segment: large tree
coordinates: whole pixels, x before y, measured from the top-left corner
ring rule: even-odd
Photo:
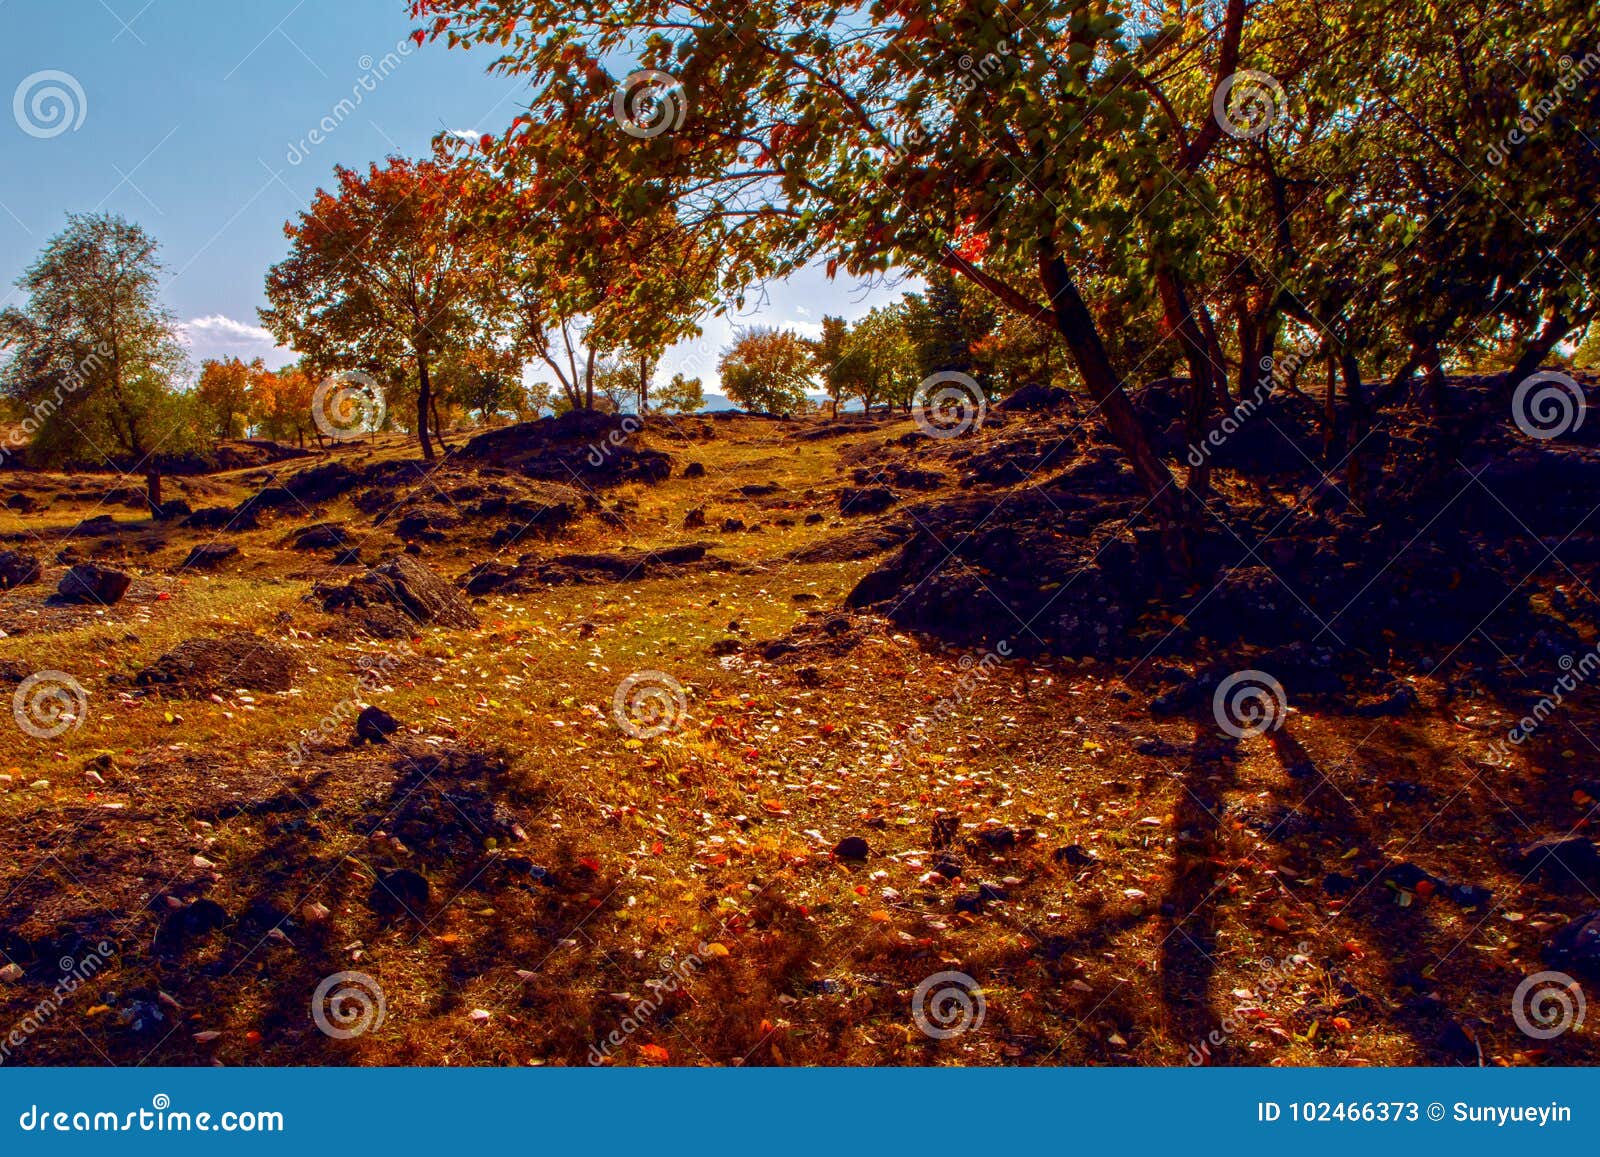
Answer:
[[[739,332],[731,346],[723,353],[718,366],[723,392],[742,408],[761,412],[787,413],[805,409],[815,365],[813,351],[805,339],[791,331],[762,327],[753,327]]]
[[[266,291],[271,307],[260,312],[263,323],[281,343],[301,351],[322,372],[355,369],[390,378],[398,362],[409,361],[417,378],[415,426],[424,458],[434,457],[430,423],[436,411],[432,374],[438,357],[478,329],[490,268],[484,238],[469,226],[464,173],[441,160],[418,161],[394,157],[363,172],[339,167],[334,191],[318,190],[310,208],[284,227],[292,248],[288,257],[268,272]]]
[[[38,463],[94,462],[145,475],[151,511],[160,515],[162,458],[189,449],[196,441],[192,409],[175,387],[187,364],[172,318],[159,302],[160,267],[157,243],[138,226],[114,215],[71,215],[66,229],[50,241],[17,284],[27,295],[26,305],[0,312],[0,391],[23,411],[23,427],[33,435],[29,455]]]

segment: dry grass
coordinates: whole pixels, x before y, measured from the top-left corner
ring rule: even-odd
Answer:
[[[1214,1052],[1221,1063],[1436,1063],[1594,1060],[1588,1036],[1573,1032],[1537,1052],[1510,1022],[1510,999],[1552,926],[1592,905],[1582,891],[1523,880],[1495,851],[1536,829],[1564,831],[1587,810],[1560,737],[1511,770],[1485,764],[1496,708],[1444,704],[1439,686],[1419,680],[1423,709],[1399,721],[1297,713],[1284,734],[1227,745],[1197,721],[1151,719],[1146,694],[1107,663],[1004,663],[970,685],[948,716],[919,732],[971,663],[880,621],[850,615],[844,647],[766,662],[758,644],[833,613],[873,560],[796,566],[784,556],[844,530],[835,511],[850,454],[900,436],[910,423],[834,439],[796,440],[772,423],[703,423],[715,437],[653,435],[680,465],[662,486],[627,485],[600,496],[621,523],[585,518],[541,553],[707,541],[744,571],[550,589],[478,601],[480,631],[425,630],[408,644],[336,640],[309,589],[339,569],[283,545],[293,527],[326,519],[348,522],[370,556],[398,544],[344,499],[270,517],[255,531],[213,537],[113,511],[128,529],[90,540],[69,531],[95,509],[92,478],[28,478],[29,491],[55,500],[39,514],[0,513],[0,533],[48,558],[63,547],[129,566],[139,579],[122,604],[93,612],[44,605],[60,565],[39,585],[0,595],[0,661],[72,674],[90,695],[87,718],[56,741],[0,730],[0,931],[46,962],[0,990],[0,1023],[20,1022],[50,988],[51,960],[108,939],[118,956],[28,1039],[11,1063],[310,1064],[583,1064],[614,1030],[610,1064],[1181,1064],[1225,1020],[1233,1029]],[[238,630],[282,642],[301,664],[294,690],[181,701],[146,698],[125,681],[183,639]],[[446,751],[506,754],[511,770],[444,783],[427,840],[394,834],[412,801],[395,790],[408,768]],[[351,1042],[318,1033],[309,1013],[318,981],[341,970],[367,973],[382,986],[388,1019]],[[940,1042],[915,1027],[911,992],[940,971],[976,977],[987,1008],[981,1029]],[[611,718],[618,682],[644,669],[681,681],[690,706],[678,729],[633,740]],[[1478,908],[1378,882],[1345,897],[1324,889],[1328,873],[1376,872],[1401,860],[1494,893]],[[391,748],[349,747],[347,716],[300,766],[289,754],[304,732],[359,693],[405,725]],[[382,921],[366,903],[376,872],[416,869],[433,885],[426,921]],[[167,952],[157,938],[175,903],[219,902],[228,925]],[[492,553],[473,526],[424,551],[423,561],[452,580]],[[241,500],[260,486],[259,470],[177,483],[196,505]],[[243,552],[216,574],[178,573],[191,546],[218,537]],[[960,882],[933,873],[935,818],[956,816]],[[488,838],[467,818],[475,800],[516,818],[526,839]],[[409,455],[402,441],[343,451],[353,465]],[[842,837],[864,836],[872,856],[856,865],[829,854]],[[137,1032],[124,1016],[141,999],[163,1010],[162,1022]],[[760,533],[718,534],[724,516],[764,524]],[[987,882],[1006,899],[957,907]],[[982,842],[996,828],[1025,833],[1014,847]],[[709,529],[684,531],[684,514],[701,506]],[[1054,853],[1072,844],[1097,858],[1087,866]],[[783,489],[752,499],[736,488],[770,481]],[[434,835],[473,845],[439,852]]]

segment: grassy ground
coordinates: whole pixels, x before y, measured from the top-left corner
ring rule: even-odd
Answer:
[[[347,522],[368,559],[399,547],[391,532],[340,498],[316,509],[288,509],[239,535],[185,530],[97,503],[106,480],[28,475],[20,488],[53,501],[37,514],[0,513],[0,536],[48,561],[45,582],[0,594],[0,663],[69,674],[88,694],[82,724],[51,740],[0,730],[0,944],[27,972],[0,987],[0,1027],[24,1026],[5,1063],[296,1064],[1174,1064],[1571,1063],[1596,1057],[1587,1032],[1539,1042],[1516,1029],[1512,997],[1553,928],[1594,905],[1586,890],[1508,867],[1502,847],[1586,822],[1578,710],[1504,767],[1489,754],[1511,719],[1498,705],[1444,700],[1437,682],[1416,680],[1421,708],[1397,720],[1298,711],[1276,735],[1231,743],[1206,722],[1153,718],[1133,669],[1073,660],[988,663],[838,608],[875,559],[797,564],[788,555],[848,532],[835,495],[852,465],[914,429],[909,421],[811,441],[783,425],[740,419],[649,435],[678,464],[665,484],[629,484],[599,496],[614,518],[586,517],[553,542],[492,550],[472,524],[423,549],[422,561],[452,581],[483,559],[710,541],[731,570],[476,599],[481,630],[426,629],[404,642],[341,639],[310,588],[352,572],[284,544],[292,529],[322,519]],[[294,689],[171,701],[144,695],[130,678],[183,640],[236,631],[276,641],[296,654]],[[136,573],[123,602],[94,610],[48,605],[63,547]],[[618,685],[635,672],[660,672],[682,687],[686,708],[661,736],[631,737],[613,714]],[[312,1013],[319,984],[381,988],[384,1016],[348,1040],[319,1031]],[[431,884],[423,920],[384,919],[367,904],[376,875],[414,869]],[[196,506],[243,500],[262,486],[262,471],[174,482]],[[381,705],[404,726],[385,748],[347,744],[351,702]],[[1436,877],[1490,890],[1476,902],[1391,878],[1338,886],[1412,861]],[[174,917],[205,897],[225,911],[223,926],[170,940]],[[191,547],[217,539],[243,551],[216,574],[181,570]],[[760,644],[832,620],[822,645],[768,661]],[[55,982],[102,942],[112,949],[94,975],[57,1000]],[[353,465],[410,455],[401,440],[339,451]],[[110,512],[115,533],[73,533],[82,518]],[[335,722],[302,762],[291,754],[325,718]],[[832,854],[846,836],[866,840],[864,863]],[[485,834],[489,812],[522,835]],[[945,842],[960,871],[935,872]],[[762,526],[724,535],[724,517]],[[682,529],[700,507],[708,528]]]

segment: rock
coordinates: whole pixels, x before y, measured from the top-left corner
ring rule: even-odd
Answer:
[[[840,491],[839,506],[841,514],[849,516],[877,514],[886,510],[898,501],[898,496],[887,487],[846,487]]]
[[[1356,715],[1371,718],[1401,716],[1415,710],[1418,705],[1418,698],[1416,692],[1409,684],[1398,683],[1385,692],[1359,700],[1354,709]]]
[[[1600,880],[1600,851],[1592,840],[1581,837],[1542,839],[1518,849],[1515,859],[1516,867],[1525,873],[1541,872],[1553,883],[1588,883]]]
[[[439,542],[444,540],[446,531],[460,527],[462,518],[452,510],[437,504],[426,504],[409,508],[395,524],[395,535],[405,541]]]
[[[744,521],[730,517],[724,519],[720,528],[723,533],[736,533],[744,531],[746,529]]]
[[[1099,858],[1079,845],[1073,844],[1056,849],[1053,854],[1053,859],[1059,863],[1065,863],[1073,867],[1083,868],[1099,864]]]
[[[1066,404],[1070,397],[1068,391],[1063,388],[1030,383],[1012,392],[997,404],[996,408],[1005,412],[1023,412],[1049,410]]]
[[[1569,922],[1554,935],[1541,952],[1541,959],[1550,967],[1574,972],[1593,980],[1600,980],[1600,910],[1594,910],[1581,915]]]
[[[259,521],[254,510],[241,510],[229,507],[204,507],[196,510],[181,523],[184,528],[221,530],[236,532],[257,529]]]
[[[703,529],[707,523],[704,507],[691,509],[685,517],[682,525],[685,530]]]
[[[8,963],[0,968],[0,982],[9,983],[16,983],[24,977],[24,970],[18,965],[14,963]]]
[[[960,858],[948,853],[942,853],[934,859],[932,867],[935,872],[949,879],[957,879],[963,874],[964,866]]]
[[[321,550],[347,546],[351,540],[349,533],[342,524],[327,522],[309,525],[297,531],[289,538],[289,545],[298,550]]]
[[[841,860],[858,861],[864,861],[869,858],[870,850],[867,841],[860,837],[852,836],[845,838],[838,843],[833,850],[834,857]]]
[[[422,564],[407,556],[389,556],[368,572],[339,587],[318,587],[316,592],[323,597],[325,610],[331,613],[366,611],[365,625],[375,633],[389,637],[403,637],[411,624],[435,625],[459,629],[474,629],[481,624],[461,593]]]
[[[1002,827],[983,829],[975,834],[974,839],[994,851],[1001,852],[1011,849],[1019,843],[1018,833],[1011,827]]]
[[[637,415],[609,414],[590,410],[573,410],[559,416],[491,430],[473,437],[457,454],[463,461],[488,464],[512,470],[528,478],[595,486],[631,481],[658,483],[670,477],[672,462],[668,454],[639,446],[636,436],[643,426]]]
[[[171,521],[191,515],[193,511],[189,503],[181,499],[172,499],[151,510],[152,518],[158,521]]]
[[[42,573],[41,562],[35,557],[21,551],[0,551],[0,590],[6,590],[38,581]]]
[[[69,602],[107,606],[117,603],[126,593],[133,581],[130,575],[91,564],[81,564],[72,567],[60,582],[58,590],[60,597]]]
[[[228,544],[210,543],[195,546],[181,565],[180,569],[212,570],[240,554],[239,548]]]
[[[699,478],[705,476],[706,469],[703,463],[697,461],[686,464],[682,476],[687,479]]]
[[[356,743],[386,744],[388,736],[399,731],[400,725],[394,717],[376,706],[368,706],[361,711],[356,722]]]
[[[155,936],[154,947],[159,954],[170,955],[180,952],[191,942],[202,939],[228,924],[229,917],[225,909],[215,901],[202,897],[188,905],[170,912],[163,921]]]
[[[294,654],[280,645],[251,635],[241,633],[217,638],[187,640],[135,676],[135,684],[166,696],[177,698],[203,698],[213,694],[242,689],[266,691],[286,691],[291,689],[298,662]]]
[[[381,873],[379,880],[374,883],[368,899],[369,907],[381,916],[392,917],[407,915],[419,921],[423,919],[429,903],[431,890],[427,879],[409,868]]]

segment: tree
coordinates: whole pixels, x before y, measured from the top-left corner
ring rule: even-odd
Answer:
[[[263,361],[259,358],[249,365],[236,357],[223,360],[208,360],[203,363],[195,391],[197,402],[215,422],[215,436],[220,439],[244,437],[248,423],[252,383],[258,376],[267,372]]]
[[[716,267],[687,279],[707,302],[818,260],[861,277],[893,270],[953,274],[999,306],[1053,331],[1101,420],[1141,481],[1174,563],[1184,565],[1207,485],[1203,465],[1180,485],[1127,394],[1130,376],[1183,362],[1189,433],[1198,437],[1226,402],[1231,367],[1241,387],[1259,387],[1289,325],[1315,333],[1339,370],[1351,460],[1373,415],[1422,366],[1487,343],[1513,348],[1512,378],[1594,315],[1600,296],[1600,220],[1590,203],[1600,172],[1600,106],[1592,99],[1593,19],[1589,0],[1440,0],[1425,9],[1373,0],[1121,4],[1102,0],[858,0],[752,4],[747,0],[707,0],[691,8],[634,0],[577,8],[557,0],[413,0],[420,38],[491,47],[497,70],[534,78],[528,111],[486,145],[486,162],[514,175],[583,173],[588,200],[567,217],[559,243],[576,256],[647,221],[674,249],[713,255]],[[617,62],[671,76],[664,123],[620,132],[611,110]],[[1393,380],[1369,392],[1374,373]]]
[[[313,412],[317,383],[301,362],[273,371],[265,370],[252,374],[249,397],[251,421],[266,437],[281,441],[293,441],[303,449],[307,433],[315,436],[321,445],[322,431],[315,422]]]
[[[723,352],[718,368],[724,393],[744,409],[772,413],[786,413],[805,409],[814,363],[811,349],[805,340],[791,331],[762,327],[753,327],[739,332],[731,346]]]
[[[471,229],[464,209],[463,172],[440,160],[416,161],[392,156],[383,167],[373,163],[365,174],[339,166],[335,192],[319,189],[310,208],[284,227],[292,248],[288,257],[268,272],[266,292],[271,307],[260,312],[263,323],[281,343],[305,352],[320,370],[358,367],[372,372],[408,359],[417,374],[416,429],[424,459],[434,458],[430,424],[438,409],[431,378],[435,359],[474,329],[490,275],[484,240]]]
[[[841,368],[845,395],[860,398],[867,413],[880,402],[907,407],[911,405],[917,384],[927,376],[921,370],[917,349],[910,331],[910,297],[890,306],[873,309],[850,329],[843,342]]]
[[[487,424],[504,411],[516,411],[521,390],[522,363],[512,349],[485,339],[447,353],[439,367],[439,392],[449,403],[478,414],[479,424]]]
[[[705,395],[701,381],[698,377],[688,378],[681,373],[676,373],[668,384],[657,391],[656,404],[659,409],[667,413],[690,414],[699,412],[705,406]]]
[[[19,405],[33,438],[30,450],[36,461],[61,463],[90,458],[145,473],[149,506],[154,514],[162,513],[161,478],[163,457],[188,449],[196,442],[192,409],[174,387],[187,362],[171,317],[158,301],[160,267],[157,243],[136,224],[108,215],[69,215],[67,228],[51,240],[17,284],[29,296],[26,305],[0,312],[0,349],[8,354],[0,370],[0,392]]]

